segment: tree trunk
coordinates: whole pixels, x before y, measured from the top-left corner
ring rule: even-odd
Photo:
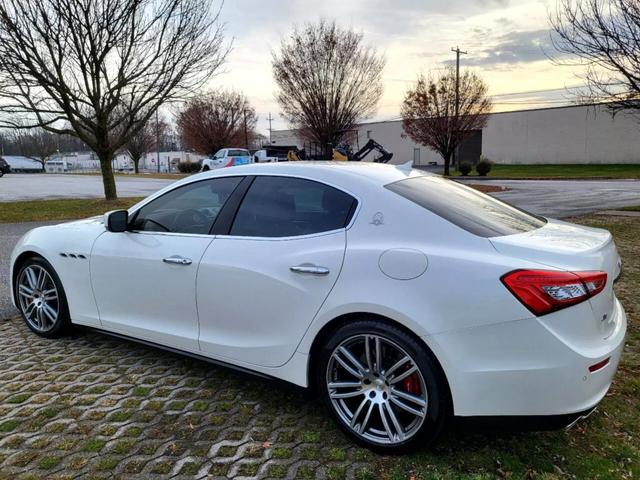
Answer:
[[[450,163],[451,155],[443,155],[444,161],[444,176],[450,176]]]
[[[133,159],[134,167],[134,173],[137,174],[139,173],[139,164],[140,158],[136,158],[138,159]]]
[[[117,194],[115,180],[111,162],[113,158],[111,154],[106,154],[104,155],[99,155],[105,198],[107,200],[113,200],[117,199]]]

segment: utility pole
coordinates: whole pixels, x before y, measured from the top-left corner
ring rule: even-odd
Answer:
[[[247,126],[247,116],[246,114],[247,112],[245,108],[243,111],[244,126],[245,146],[246,149],[249,149],[248,137]]]
[[[467,54],[468,52],[459,50],[459,47],[451,48],[451,51],[456,53],[456,80],[455,103],[455,117],[454,128],[457,129],[458,128],[459,112],[459,84],[460,74],[459,76],[460,68],[460,58],[461,54]],[[457,167],[457,147],[453,153],[453,165]],[[457,135],[457,131],[453,131],[453,135]]]
[[[268,119],[269,123],[269,144],[273,143],[272,142],[272,122],[273,118],[270,112],[269,113]]]
[[[156,121],[156,142],[157,164],[157,172],[160,173],[160,132],[159,123],[158,110],[157,108],[155,113]]]

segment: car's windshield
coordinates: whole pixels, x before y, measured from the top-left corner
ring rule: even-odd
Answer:
[[[452,223],[476,235],[484,237],[491,237],[522,233],[542,227],[547,222],[542,218],[531,214],[459,183],[436,176],[419,176],[389,184],[386,188],[429,210]]]

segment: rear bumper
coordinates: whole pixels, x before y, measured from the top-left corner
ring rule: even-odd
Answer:
[[[626,313],[616,298],[613,316],[616,323],[615,331],[608,338],[598,341],[592,350],[582,348],[578,350],[569,345],[534,318],[449,332],[425,338],[425,342],[430,346],[442,364],[451,389],[455,415],[463,417],[480,416],[553,416],[580,415],[596,406],[606,394],[609,389],[622,354],[627,324]],[[609,358],[608,364],[596,371],[590,372],[589,367]]]
[[[564,428],[569,429],[579,421],[588,417],[594,412],[596,407],[593,407],[587,410],[570,414],[538,416],[488,416],[456,417],[454,420],[454,426],[462,428],[466,431],[473,430],[485,432],[488,431],[511,432],[536,431],[555,430]]]

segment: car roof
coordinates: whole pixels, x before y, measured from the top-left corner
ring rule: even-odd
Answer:
[[[393,165],[368,162],[322,161],[296,161],[294,162],[256,163],[224,168],[206,172],[187,178],[192,179],[236,175],[272,175],[299,176],[342,185],[363,183],[384,185],[416,176],[433,175],[427,172],[411,168],[410,164],[400,165]]]

